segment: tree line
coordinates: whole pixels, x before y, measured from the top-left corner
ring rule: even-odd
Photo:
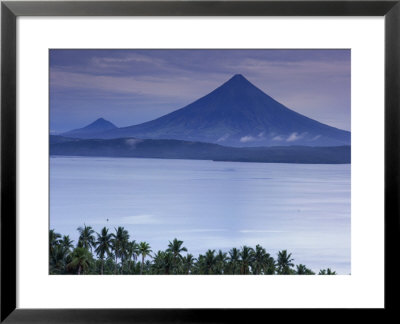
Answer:
[[[316,275],[313,271],[302,264],[295,265],[291,254],[284,250],[278,252],[276,258],[272,257],[262,246],[258,245],[254,248],[247,246],[239,248],[233,248],[228,252],[209,250],[195,258],[186,248],[183,241],[176,239],[170,240],[166,250],[152,251],[150,244],[146,242],[138,242],[131,240],[128,231],[122,227],[115,228],[113,234],[105,226],[99,233],[95,232],[91,226],[78,227],[79,237],[76,246],[69,236],[56,233],[54,229],[49,230],[49,274],[75,274],[79,275],[116,274],[132,275],[137,274],[155,274],[204,275],[208,274],[215,275],[246,275],[250,274],[259,275]],[[319,270],[319,275],[336,275],[335,271],[328,268]]]

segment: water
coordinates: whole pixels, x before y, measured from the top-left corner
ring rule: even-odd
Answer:
[[[84,224],[92,226],[98,232],[104,225],[112,229],[118,226],[124,226],[135,240],[149,242],[153,251],[167,248],[168,242],[176,238],[183,240],[190,253],[196,256],[210,248],[227,252],[232,247],[261,244],[274,258],[279,250],[287,249],[292,254],[295,264],[303,263],[315,271],[329,267],[341,274],[350,274],[350,165],[317,165],[249,163],[154,159],[117,158],[50,157],[50,227],[62,234],[68,234],[76,241],[78,237],[77,227]]]

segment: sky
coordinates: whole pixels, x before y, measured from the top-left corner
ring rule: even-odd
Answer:
[[[101,117],[110,121],[119,127],[130,126],[151,120],[183,107],[207,94],[228,80],[235,74],[241,74],[256,86],[282,104],[299,113],[331,126],[350,131],[351,93],[351,50],[261,50],[130,50],[87,50],[51,49],[50,54],[50,132],[56,134],[83,127]]]

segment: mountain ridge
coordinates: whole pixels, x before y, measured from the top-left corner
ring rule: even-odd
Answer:
[[[206,95],[179,109],[155,119],[141,124],[107,130],[96,134],[96,138],[109,139],[114,138],[133,137],[151,139],[173,139],[214,143],[237,147],[246,146],[289,146],[294,144],[312,146],[328,146],[349,145],[351,141],[351,133],[346,131],[326,125],[289,109],[254,85],[241,74],[236,74],[227,81]],[[65,137],[72,134],[64,133]]]

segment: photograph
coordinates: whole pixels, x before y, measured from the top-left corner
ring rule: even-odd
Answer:
[[[50,48],[49,54],[49,275],[351,275],[351,49],[77,49]]]

